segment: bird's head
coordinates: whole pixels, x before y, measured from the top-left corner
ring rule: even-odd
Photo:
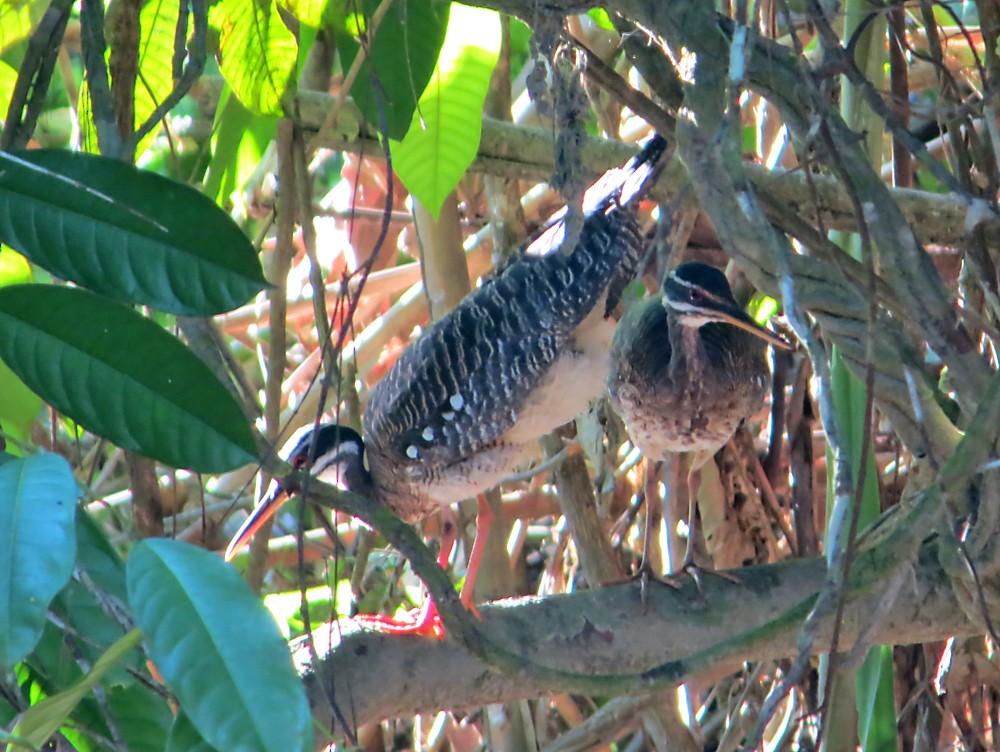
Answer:
[[[333,423],[324,423],[315,429],[311,424],[296,432],[279,452],[279,456],[295,469],[308,471],[314,477],[344,490],[364,492],[370,482],[365,455],[364,443],[360,435],[352,429]],[[271,482],[267,492],[248,517],[230,543],[225,554],[226,561],[231,560],[235,555],[290,496],[288,490],[276,479]]]
[[[716,268],[697,262],[687,262],[677,267],[668,274],[663,283],[663,304],[676,323],[681,326],[697,328],[710,323],[723,323],[735,326],[751,333],[777,348],[791,349],[791,345],[781,337],[759,324],[738,305],[725,275]]]

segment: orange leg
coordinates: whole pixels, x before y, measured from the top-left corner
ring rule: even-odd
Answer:
[[[474,590],[479,568],[493,521],[493,515],[492,510],[484,495],[477,495],[477,509],[476,532],[472,548],[469,557],[466,575],[460,595],[461,602],[466,608],[475,613],[477,613],[473,602]]]
[[[356,621],[384,633],[401,635],[412,634],[427,636],[442,639],[445,635],[445,630],[436,606],[432,598],[428,597],[422,606],[398,618],[384,615],[361,615],[354,617]],[[480,495],[477,499],[478,508],[475,539],[470,553],[466,576],[460,596],[462,604],[476,615],[478,614],[473,604],[473,594],[475,582],[486,541],[493,518],[490,508],[484,497]],[[443,569],[447,568],[457,535],[454,524],[449,521],[445,526],[438,558],[438,563]]]

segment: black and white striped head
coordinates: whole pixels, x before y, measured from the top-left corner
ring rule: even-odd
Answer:
[[[784,339],[759,324],[737,305],[728,281],[722,272],[708,265],[696,262],[687,262],[672,270],[663,281],[663,303],[673,323],[680,326],[697,328],[712,323],[724,323],[738,327],[755,335],[778,348],[791,349]]]
[[[358,490],[358,482],[366,481],[367,467],[364,444],[361,436],[353,429],[334,423],[325,423],[315,428],[310,424],[296,431],[278,453],[281,458],[297,469],[306,470],[315,477],[345,490]]]
[[[371,480],[367,467],[364,444],[360,435],[352,429],[333,423],[325,423],[316,428],[310,425],[298,430],[286,443],[278,455],[295,469],[308,471],[314,477],[344,490],[365,493],[369,491]],[[246,544],[266,521],[271,518],[291,494],[275,479],[269,487],[267,492],[245,521],[228,546],[225,556],[227,562]]]

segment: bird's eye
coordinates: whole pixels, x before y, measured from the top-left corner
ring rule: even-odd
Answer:
[[[292,457],[290,463],[294,468],[298,469],[302,469],[307,464],[308,458],[308,453],[298,454]]]
[[[701,302],[706,298],[702,290],[698,288],[690,288],[688,297],[690,301],[696,303]]]

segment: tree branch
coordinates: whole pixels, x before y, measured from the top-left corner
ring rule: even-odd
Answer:
[[[653,587],[646,610],[639,600],[639,584],[626,584],[542,599],[512,599],[481,606],[481,628],[486,639],[558,672],[621,676],[624,672],[640,675],[659,666],[657,677],[669,669],[676,682],[710,669],[734,670],[744,661],[772,660],[794,655],[799,627],[827,575],[822,559],[811,559],[740,569],[741,587],[712,577],[706,580],[703,600],[691,584],[680,591]],[[550,681],[525,673],[503,674],[450,638],[442,641],[382,635],[332,624],[315,631],[316,643],[326,640],[328,650],[317,665],[299,665],[316,712],[324,706],[320,681],[332,682],[337,698],[344,698],[347,717],[354,724],[446,708],[466,708],[572,690],[572,682]],[[884,644],[911,644],[982,633],[982,628],[968,621],[930,545],[919,555],[911,581],[868,638]],[[842,644],[851,645],[872,623],[872,601],[878,589],[854,591],[846,604],[841,633]],[[878,578],[884,562],[869,548],[859,554],[856,570]],[[821,624],[813,650],[827,650],[834,620],[830,615]],[[319,710],[316,720],[330,729],[330,718]],[[296,658],[308,660],[308,651],[298,651]]]
[[[757,190],[767,193],[770,200],[780,204],[809,222],[822,215],[828,229],[856,231],[857,225],[850,199],[834,177],[819,174],[807,177],[803,171],[770,170],[748,162],[744,167],[747,176]],[[554,162],[553,141],[551,131],[484,118],[479,152],[469,171],[503,177],[539,181],[551,178]],[[889,189],[890,194],[925,243],[948,247],[959,247],[965,242],[964,227],[968,210],[966,203],[953,196],[908,189]],[[316,137],[318,146],[360,154],[371,154],[378,143],[375,131],[362,123],[362,115],[352,101],[346,99],[335,121]],[[614,141],[592,138],[584,143],[581,156],[584,169],[595,176],[627,160],[634,152],[634,148]],[[294,108],[300,125],[307,131],[317,132],[334,101],[330,95],[301,90],[296,96]],[[670,167],[653,192],[654,197],[666,201],[676,198],[687,184],[683,166],[676,164]],[[199,108],[210,116],[214,115],[222,85],[221,78],[203,77],[200,86]],[[988,229],[991,242],[1000,242],[1000,236]]]

